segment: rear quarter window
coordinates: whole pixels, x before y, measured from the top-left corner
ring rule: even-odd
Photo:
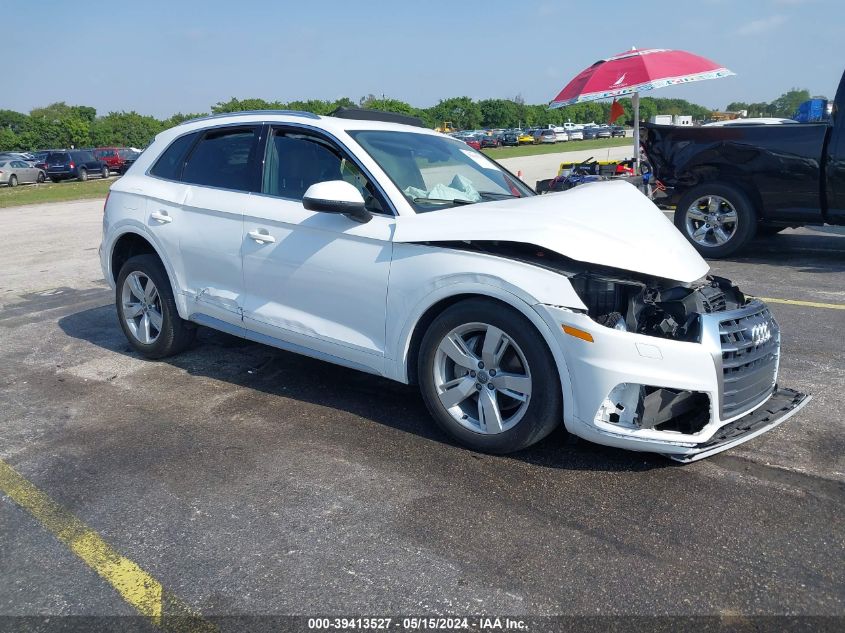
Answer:
[[[180,180],[186,154],[199,134],[195,132],[180,137],[173,141],[163,152],[150,170],[151,175],[171,180]]]

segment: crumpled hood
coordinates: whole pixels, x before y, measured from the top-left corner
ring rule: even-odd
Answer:
[[[695,281],[708,273],[710,267],[658,208],[632,185],[621,181],[584,184],[566,192],[521,199],[508,199],[433,211],[397,219],[394,242],[474,241],[510,241],[536,245],[578,261],[617,268],[688,283]]]

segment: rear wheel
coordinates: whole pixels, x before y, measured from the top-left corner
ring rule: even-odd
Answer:
[[[421,393],[430,412],[439,426],[460,442],[475,450],[499,454],[513,452],[530,446],[549,434],[561,421],[561,394],[556,366],[547,345],[531,323],[516,311],[491,300],[469,299],[456,304],[445,311],[431,324],[422,342],[418,365]]]
[[[141,255],[128,259],[121,269],[116,286],[116,305],[120,325],[131,346],[139,353],[147,358],[156,359],[176,354],[186,348],[194,338],[195,328],[179,316],[167,274],[160,260],[155,255]]]
[[[88,177],[88,174],[86,169],[81,167],[78,170],[78,180],[81,181],[87,181]]]
[[[9,187],[16,187],[18,184],[18,180],[16,175],[12,174],[9,179],[8,183]]]
[[[43,172],[39,172],[36,181],[39,185],[40,184],[44,183],[45,179],[45,175]]]
[[[107,166],[102,168],[101,174],[101,178],[105,179],[109,177],[110,175],[110,171],[108,167]]]
[[[706,183],[690,189],[679,201],[674,216],[675,225],[704,257],[719,258],[733,254],[746,245],[754,236],[757,224],[755,211],[748,197],[735,186],[716,183]]]
[[[59,183],[60,181],[60,179],[56,177],[51,177],[51,181],[54,183]]]

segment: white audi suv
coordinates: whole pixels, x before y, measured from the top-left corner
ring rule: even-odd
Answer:
[[[105,207],[101,261],[105,277],[114,288],[119,323],[133,348],[149,359],[175,354],[190,344],[199,325],[406,383],[417,383],[434,420],[455,439],[476,450],[503,454],[532,445],[563,423],[569,432],[600,444],[661,453],[685,462],[723,450],[771,429],[801,408],[809,397],[776,385],[781,341],[778,326],[762,301],[746,297],[731,282],[708,274],[710,268],[663,214],[634,187],[624,182],[590,183],[566,192],[540,196],[498,164],[456,139],[373,112],[349,111],[330,118],[301,112],[265,111],[214,116],[190,121],[161,133],[110,191]]]

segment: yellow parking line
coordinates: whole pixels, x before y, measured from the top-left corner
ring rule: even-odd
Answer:
[[[218,631],[216,627],[203,619],[186,604],[163,588],[158,581],[134,562],[120,554],[94,531],[26,479],[5,462],[0,459],[0,491],[35,518],[42,526],[67,547],[99,575],[112,585],[123,598],[143,616],[150,618],[153,624],[165,631],[174,630],[196,632]]]
[[[769,298],[763,297],[756,297],[770,304],[771,303],[819,308],[845,310],[845,304],[827,303],[805,301],[788,299]]]

